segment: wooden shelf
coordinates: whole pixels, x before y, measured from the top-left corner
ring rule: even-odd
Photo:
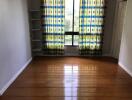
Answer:
[[[30,12],[40,12],[40,10],[30,10]]]
[[[41,52],[43,50],[39,49],[32,49],[33,52]]]
[[[40,31],[40,29],[32,29],[32,31]]]
[[[30,19],[33,21],[40,21],[40,19]]]
[[[43,53],[33,53],[33,56],[43,56]]]
[[[41,42],[41,40],[31,40],[34,42]]]

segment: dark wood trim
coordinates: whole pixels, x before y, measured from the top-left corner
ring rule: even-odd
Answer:
[[[65,35],[79,35],[79,32],[65,32]]]
[[[65,45],[65,47],[79,47],[76,45],[72,45],[74,46],[70,45]]]

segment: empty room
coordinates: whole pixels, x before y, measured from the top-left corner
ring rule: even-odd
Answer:
[[[0,100],[132,100],[132,26],[132,0],[0,0]]]

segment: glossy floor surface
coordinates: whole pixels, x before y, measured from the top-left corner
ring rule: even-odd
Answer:
[[[124,70],[120,68],[115,60],[111,58],[90,58],[70,57],[39,57],[34,59],[31,63],[17,79],[9,88],[4,94],[4,95],[0,97],[0,100],[132,100],[132,79]]]

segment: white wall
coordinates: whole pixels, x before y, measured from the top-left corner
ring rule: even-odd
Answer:
[[[115,14],[113,28],[112,38],[111,51],[111,56],[115,58],[119,59],[120,46],[121,42],[123,27],[124,23],[124,19],[126,11],[126,6],[127,2],[122,0],[117,0],[116,5]]]
[[[120,50],[119,63],[121,66],[122,67],[130,74],[132,75],[132,0],[128,0],[126,11],[126,13],[124,25],[122,37],[121,46]]]
[[[106,8],[105,12],[106,10],[105,19],[105,26],[104,31],[103,46],[103,55],[110,56],[111,56],[111,52],[110,54],[111,48],[112,38],[113,28],[114,20],[115,12],[116,4],[116,0],[105,0],[107,1],[106,4]]]
[[[27,62],[31,57],[31,51],[29,34],[29,30],[28,15],[27,0],[0,0],[0,92],[3,92],[5,87],[6,90],[6,85],[7,87],[13,78]]]

